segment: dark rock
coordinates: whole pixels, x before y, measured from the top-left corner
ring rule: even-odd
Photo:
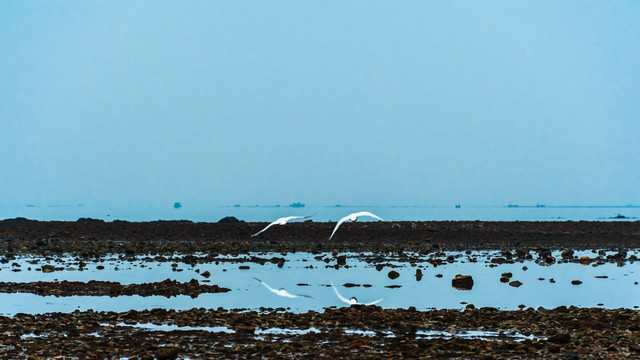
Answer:
[[[572,259],[574,255],[574,251],[570,249],[565,249],[567,250],[562,251],[561,256],[564,260],[568,260]]]
[[[172,347],[163,347],[158,350],[155,355],[157,360],[173,360],[177,359],[178,355],[178,351],[176,348]]]
[[[55,271],[55,266],[49,265],[43,265],[42,267],[41,265],[42,272],[47,273]]]
[[[393,270],[391,270],[390,272],[389,270],[388,277],[393,280],[399,277],[400,275],[397,271]]]
[[[571,283],[573,285],[578,285],[582,284],[582,281],[578,280],[572,280]]]
[[[548,340],[549,342],[557,344],[565,344],[570,342],[570,334],[568,333],[560,333],[549,337]]]
[[[337,257],[337,264],[342,266],[346,265],[346,255],[341,255]]]
[[[421,281],[422,277],[423,277],[423,273],[422,273],[421,269],[416,269],[416,275],[415,273],[416,279],[417,281]]]
[[[554,264],[556,261],[555,257],[552,256],[551,251],[547,249],[544,249],[539,252],[539,256],[537,260],[536,258],[536,263],[537,263],[544,266]]]
[[[550,353],[559,353],[562,349],[562,347],[558,344],[551,344],[548,349]]]
[[[517,280],[509,282],[509,285],[513,287],[520,287],[523,283]]]
[[[532,259],[532,255],[530,254],[529,250],[522,249],[518,249],[517,251],[516,249],[516,257],[519,259],[525,260],[529,260]]]
[[[218,223],[244,223],[244,220],[240,220],[233,216],[228,216],[219,220]]]
[[[498,257],[496,258],[492,258],[490,262],[494,264],[504,264],[513,263],[513,260],[505,259],[507,258]]]
[[[465,275],[457,274],[452,280],[452,287],[453,287],[459,290],[471,290],[474,284],[474,283],[473,279],[471,275]]]

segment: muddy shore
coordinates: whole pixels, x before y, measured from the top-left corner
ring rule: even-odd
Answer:
[[[226,254],[256,252],[304,251],[309,252],[427,252],[435,250],[474,250],[561,249],[570,248],[575,250],[592,249],[631,249],[640,248],[640,221],[604,222],[480,222],[429,221],[425,222],[359,222],[343,224],[332,239],[328,239],[336,223],[315,222],[309,221],[273,227],[256,237],[250,236],[265,227],[268,223],[195,223],[187,221],[161,221],[137,223],[121,221],[105,222],[100,220],[82,219],[75,222],[45,222],[22,219],[0,220],[0,253],[5,254],[40,254],[69,252],[75,254],[90,256],[101,256],[108,253],[149,254],[180,252],[185,254],[199,252],[214,254]]]
[[[279,309],[244,311],[228,309],[196,309],[185,311],[150,309],[145,311],[111,312],[77,311],[71,313],[19,314],[12,317],[0,316],[0,358],[53,358],[57,357],[170,359],[181,358],[472,358],[570,359],[591,358],[640,358],[640,314],[639,310],[563,307],[552,309],[523,309],[519,311],[501,311],[491,308],[476,309],[471,303],[465,311],[451,310],[382,309],[376,306],[354,306],[295,314]],[[81,261],[116,254],[127,256],[148,256],[150,261],[165,261],[173,254],[179,253],[183,262],[209,260],[192,256],[197,253],[212,256],[269,252],[367,252],[375,254],[434,253],[450,250],[501,250],[500,261],[517,261],[519,256],[543,256],[548,250],[607,250],[617,252],[598,261],[633,262],[638,259],[626,256],[626,250],[640,248],[640,222],[368,222],[343,224],[332,240],[327,240],[336,223],[302,222],[273,227],[257,237],[250,237],[267,223],[195,223],[187,221],[161,221],[140,223],[84,219],[74,222],[42,222],[23,219],[0,220],[0,260],[8,263],[17,256],[58,257],[69,255]],[[81,288],[87,294],[118,296],[130,294],[184,294],[195,296],[202,292],[218,292],[226,289],[194,282],[181,283],[167,280],[159,283],[124,286],[113,282],[63,283],[49,284],[42,282],[26,283],[26,291],[55,295],[57,291],[74,292]],[[470,331],[496,331],[502,334],[493,339],[477,339],[454,336]],[[429,338],[423,332],[438,330],[452,336]],[[277,263],[280,259],[255,257],[247,261]],[[139,325],[173,325],[179,328],[159,330]],[[509,337],[510,332],[530,337],[519,342]],[[13,290],[16,283],[7,283],[5,287]],[[226,331],[206,329],[202,327],[219,327]],[[288,331],[266,332],[274,328]]]

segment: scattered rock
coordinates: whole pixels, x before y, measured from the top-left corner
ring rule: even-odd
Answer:
[[[582,284],[582,281],[578,280],[572,280],[571,283],[573,285],[578,285]]]
[[[394,280],[400,276],[400,275],[397,271],[393,270],[391,270],[390,272],[389,270],[388,277],[393,280]]]
[[[43,265],[42,267],[41,265],[42,272],[47,273],[49,273],[55,271],[55,266],[49,265]]]
[[[474,283],[473,279],[471,275],[465,275],[457,274],[452,280],[452,287],[453,287],[459,290],[471,290],[474,284]]]
[[[228,216],[219,220],[218,223],[222,224],[237,223],[244,223],[244,221],[242,220],[240,220],[233,216]]]
[[[570,260],[572,259],[574,255],[574,251],[570,249],[566,249],[562,251],[561,254],[562,259],[566,260]]]
[[[158,360],[173,360],[177,359],[178,355],[178,351],[176,348],[167,346],[162,348],[158,349],[155,355]]]
[[[518,280],[513,281],[509,282],[509,285],[513,287],[520,287],[523,283]]]
[[[552,343],[559,344],[565,344],[570,342],[570,334],[568,333],[560,333],[549,337],[547,340]]]

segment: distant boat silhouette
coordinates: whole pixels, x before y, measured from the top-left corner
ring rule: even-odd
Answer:
[[[289,207],[296,208],[306,207],[304,206],[306,205],[300,202],[295,202],[297,203],[293,203],[289,205]]]

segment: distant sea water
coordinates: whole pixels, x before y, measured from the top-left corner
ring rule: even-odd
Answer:
[[[288,206],[245,206],[241,205],[223,206],[192,206],[177,203],[164,206],[90,206],[76,205],[72,206],[52,205],[0,205],[0,219],[9,219],[19,217],[35,220],[48,221],[74,221],[80,218],[100,219],[106,221],[120,220],[131,221],[188,220],[196,222],[216,222],[227,216],[233,216],[240,220],[255,222],[269,222],[283,216],[300,215],[313,215],[312,220],[317,222],[336,221],[348,214],[359,211],[370,211],[388,221],[532,221],[640,221],[640,206],[631,205],[619,206],[550,206],[538,205],[528,206],[516,205],[494,206],[466,206],[462,205],[442,206],[335,206],[300,205],[296,207]]]

